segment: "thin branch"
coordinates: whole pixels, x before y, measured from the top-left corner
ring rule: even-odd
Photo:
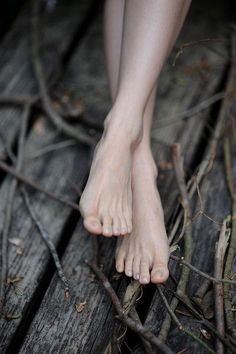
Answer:
[[[192,338],[199,344],[203,347],[210,353],[215,353],[215,351],[211,349],[208,345],[192,332],[184,327],[175,314],[168,302],[160,286],[157,286],[158,291],[165,306],[168,312],[172,319],[175,323],[179,329],[181,331],[185,333]]]
[[[32,220],[36,226],[42,238],[46,244],[49,250],[52,257],[58,273],[59,278],[60,278],[65,290],[65,293],[68,294],[69,292],[69,283],[66,277],[62,268],[61,263],[59,258],[55,247],[49,236],[41,223],[38,216],[37,215],[31,204],[28,194],[23,186],[22,188],[21,186],[21,190],[25,204],[30,215]]]
[[[184,49],[192,47],[200,44],[205,45],[207,43],[209,43],[214,42],[212,43],[219,42],[227,42],[227,40],[222,38],[201,38],[203,39],[193,41],[186,43],[183,44],[179,49],[176,55],[172,64],[172,66],[175,66],[176,64],[176,62],[180,55],[183,54],[184,50]]]
[[[236,285],[236,281],[234,280],[229,279],[225,278],[216,278],[200,270],[194,266],[184,259],[184,257],[178,257],[172,254],[171,253],[170,258],[187,267],[196,273],[214,283],[222,283]]]
[[[228,245],[229,234],[226,231],[226,221],[224,221],[220,231],[219,240],[216,244],[215,260],[214,265],[214,277],[218,278],[222,277],[223,272],[224,260],[225,253]],[[223,337],[225,333],[224,326],[224,312],[223,289],[223,283],[214,283],[214,297],[215,313],[216,329]],[[224,347],[221,341],[217,338],[216,345],[217,354],[224,354]]]
[[[128,327],[139,335],[143,337],[159,350],[160,353],[173,354],[172,350],[166,345],[159,340],[153,333],[148,330],[142,325],[136,322],[126,314],[122,306],[120,301],[111,285],[109,281],[101,269],[98,268],[96,264],[88,262],[87,263],[92,269],[102,283],[114,306],[118,314],[117,318],[121,321]]]
[[[43,193],[52,199],[61,203],[68,206],[77,211],[79,211],[79,206],[75,203],[71,201],[70,201],[63,196],[55,194],[52,192],[45,189],[41,186],[35,182],[29,179],[20,173],[19,173],[13,168],[8,165],[2,161],[0,161],[0,169],[1,169],[6,172],[13,176],[18,180],[23,183],[38,191]]]
[[[176,177],[181,196],[181,201],[184,208],[187,214],[187,223],[185,231],[184,244],[184,252],[185,258],[190,264],[192,257],[193,250],[192,231],[192,225],[191,220],[192,216],[192,212],[184,176],[183,159],[181,155],[181,148],[179,144],[174,144],[172,147],[172,154]],[[158,337],[162,342],[165,342],[169,332],[171,324],[171,316],[167,313],[165,318],[162,324]],[[187,268],[183,268],[177,287],[177,293],[182,294],[186,292],[186,288],[190,270]],[[178,304],[178,299],[174,297],[171,302],[171,308],[174,312]]]
[[[17,179],[13,179],[10,185],[8,190],[8,194],[6,200],[6,215],[4,221],[4,226],[2,234],[2,263],[1,267],[0,290],[0,295],[1,309],[3,308],[5,300],[5,286],[8,274],[8,237],[10,229],[12,217],[14,199],[18,181]],[[16,162],[16,173],[19,173],[21,171],[23,163],[23,156],[24,144],[23,144],[27,129],[29,116],[30,112],[30,104],[25,104],[21,118],[22,120],[21,128],[18,141],[18,154]]]
[[[31,24],[31,32],[30,30],[31,40],[32,62],[39,90],[39,94],[41,99],[42,105],[47,115],[51,121],[57,128],[57,129],[80,143],[84,143],[90,146],[94,146],[95,142],[93,138],[78,130],[71,126],[63,120],[59,114],[52,108],[52,104],[48,92],[48,90],[43,68],[40,58],[40,51],[39,28],[39,0],[31,0],[32,5]]]
[[[185,294],[178,294],[172,290],[168,288],[163,284],[168,291],[181,302],[186,309],[198,320],[198,322],[213,334],[219,338],[225,346],[226,346],[234,353],[236,348],[236,344],[233,339],[233,338],[227,335],[223,336],[216,329],[209,320],[205,319],[203,315],[196,310],[192,305],[191,301],[187,295]]]
[[[232,206],[232,211],[231,226],[232,230],[229,245],[226,261],[225,265],[224,276],[230,276],[232,269],[233,264],[236,253],[236,189],[234,179],[233,166],[231,149],[229,136],[225,135],[224,140],[224,159],[225,163],[226,177],[228,188],[230,194]],[[236,338],[236,326],[234,316],[232,309],[232,305],[230,299],[230,288],[228,284],[224,284],[225,317],[228,330],[232,333],[233,337]],[[234,65],[232,66],[230,84],[235,90],[236,82],[236,67],[235,63],[236,57],[236,30],[232,37],[232,54],[234,61]]]
[[[184,111],[175,114],[167,119],[159,119],[158,122],[158,127],[152,130],[152,134],[155,135],[155,132],[159,131],[160,128],[168,127],[169,126],[176,123],[180,123],[182,120],[186,120],[192,118],[203,111],[207,109],[214,104],[219,101],[226,97],[226,95],[225,91],[221,91],[204,100],[198,104]],[[152,137],[155,139],[155,136]]]
[[[203,179],[210,171],[213,165],[219,141],[221,137],[226,124],[230,117],[230,109],[232,94],[235,90],[236,84],[236,77],[235,72],[236,70],[234,62],[232,62],[228,75],[226,88],[225,92],[225,96],[221,105],[220,111],[214,131],[212,135],[204,157],[202,161],[198,167],[196,172],[188,182],[187,187],[189,198],[192,198],[196,191],[196,186],[200,185],[200,184]],[[173,228],[177,230],[182,220],[183,210],[181,210],[175,221]]]
[[[39,150],[35,152],[30,154],[28,158],[27,157],[26,162],[40,157],[51,152],[73,146],[77,145],[75,144],[77,143],[73,140],[65,140],[67,141],[63,141],[46,146]]]
[[[6,105],[15,106],[21,108],[26,105],[30,105],[32,106],[38,100],[38,96],[18,96],[10,95],[12,96],[4,95],[0,95],[0,105]]]

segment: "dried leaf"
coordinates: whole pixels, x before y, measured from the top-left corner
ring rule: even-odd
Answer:
[[[178,352],[176,353],[178,354],[183,354],[184,353],[189,349],[185,348],[184,349]]]
[[[5,319],[9,321],[12,320],[18,319],[22,317],[22,315],[20,314],[11,314],[13,315],[9,314],[5,314]]]
[[[87,302],[85,301],[80,303],[75,304],[76,311],[79,313],[81,313],[84,309]]]
[[[205,339],[210,340],[211,338],[211,334],[204,329],[200,329],[201,334],[203,335]]]
[[[34,132],[38,135],[42,135],[44,134],[46,130],[45,126],[45,122],[43,118],[39,118],[35,123],[33,127]]]
[[[200,298],[193,297],[194,302],[198,305],[201,310],[203,314],[206,319],[212,319],[214,316],[214,300],[213,291],[212,289],[208,291],[207,291],[203,298],[202,299]]]
[[[22,240],[19,238],[10,238],[8,241],[13,245],[17,246],[18,247],[22,246]]]
[[[125,293],[123,301],[123,305],[124,309],[127,309],[134,304],[134,302],[138,297],[140,293],[141,286],[142,286],[139,282],[135,280],[136,281],[132,281],[128,286]]]
[[[170,246],[170,253],[172,253],[176,251],[177,249],[181,249],[180,248],[177,243],[176,245],[174,245]]]
[[[23,249],[19,247],[17,247],[16,250],[16,254],[18,255],[22,255],[23,253]]]
[[[173,169],[173,166],[171,162],[164,160],[162,160],[158,162],[158,166],[160,170],[169,170]]]
[[[68,299],[69,297],[69,291],[67,291],[69,290],[65,291],[65,298]]]
[[[7,280],[7,284],[10,285],[15,285],[19,283],[19,282],[23,280],[23,277],[17,276],[14,278],[8,277]]]

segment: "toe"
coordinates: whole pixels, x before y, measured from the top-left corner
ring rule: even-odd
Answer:
[[[117,257],[116,258],[116,268],[117,272],[121,273],[124,272],[124,257],[122,256],[123,255],[118,253]]]
[[[121,218],[121,235],[126,235],[128,233],[128,229],[127,224],[125,218]]]
[[[138,257],[134,257],[133,264],[133,277],[135,280],[139,280],[140,274],[140,259]]]
[[[125,273],[128,277],[132,277],[133,273],[132,272],[133,261],[133,257],[132,255],[128,255],[128,256],[125,262]]]
[[[90,233],[95,234],[101,234],[102,232],[102,226],[100,221],[99,218],[98,218],[94,216],[89,216],[84,219],[84,226]]]
[[[139,282],[142,284],[148,284],[150,281],[150,275],[149,264],[147,260],[141,260],[140,265],[140,271]]]
[[[107,215],[102,218],[102,225],[103,223],[102,230],[102,234],[107,237],[108,237],[112,236],[113,232],[112,227],[112,219],[111,217]]]
[[[117,216],[113,218],[113,234],[114,236],[118,236],[121,235],[121,222],[119,217]]]
[[[129,235],[132,231],[132,219],[130,217],[126,217],[127,231],[127,232]]]
[[[124,247],[123,246],[123,238],[121,237],[119,238],[117,238],[117,244],[115,256],[116,262],[116,268],[117,272],[124,272],[125,264],[125,258],[126,252]]]
[[[156,284],[158,283],[162,283],[168,279],[169,273],[167,265],[165,265],[161,263],[158,263],[154,264],[151,274],[151,282]]]

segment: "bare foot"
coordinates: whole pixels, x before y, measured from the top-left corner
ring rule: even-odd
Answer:
[[[132,158],[134,149],[140,141],[142,130],[142,126],[137,123],[142,121],[141,117],[138,121],[136,114],[132,117],[129,117],[127,111],[125,116],[121,116],[120,112],[117,118],[117,112],[111,111],[106,119],[104,134],[96,148],[87,184],[80,200],[80,210],[84,220],[84,225],[87,230],[94,234],[102,234],[105,236],[116,236],[129,234],[132,230],[132,203],[131,180]]]
[[[157,283],[162,283],[168,278],[169,274],[168,270],[169,248],[164,222],[163,211],[158,191],[156,187],[156,166],[149,148],[141,148],[141,143],[133,155],[132,181],[133,195],[133,230],[131,234],[126,237],[119,238],[116,253],[116,268],[119,273],[124,271],[127,276],[132,277],[141,283],[146,284],[150,282]]]

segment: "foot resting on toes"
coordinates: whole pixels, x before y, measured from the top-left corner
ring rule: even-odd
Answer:
[[[137,123],[141,121],[141,113],[138,120],[136,112],[129,116],[129,112],[126,112],[124,121],[124,114],[118,113],[116,109],[113,109],[106,119],[104,133],[99,143],[96,148],[88,181],[80,201],[80,210],[84,220],[84,226],[91,234],[101,234],[105,236],[116,236],[129,234],[132,230],[132,204],[131,181],[131,172],[133,151],[140,141],[141,136],[142,126]]]
[[[133,200],[133,229],[131,234],[127,236],[121,236],[118,240],[116,254],[116,268],[119,273],[124,271],[127,276],[132,277],[137,280],[142,284],[146,284],[150,282],[155,283],[162,283],[168,278],[169,274],[168,270],[169,248],[164,222],[163,211],[159,195],[156,186],[156,167],[149,148],[143,149],[138,147],[133,156],[132,178]]]

